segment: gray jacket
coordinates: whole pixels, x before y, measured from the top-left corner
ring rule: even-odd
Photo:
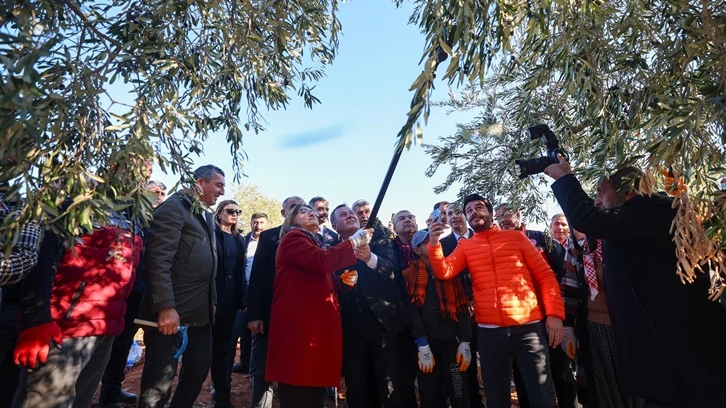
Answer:
[[[205,212],[199,205],[194,206],[191,198],[183,192],[176,192],[155,209],[148,236],[145,243],[145,261],[147,285],[139,312],[141,318],[156,321],[158,312],[170,308],[175,308],[180,318],[181,324],[194,327],[213,323],[213,307],[216,303],[216,293],[215,280],[217,265],[216,243],[212,215]]]

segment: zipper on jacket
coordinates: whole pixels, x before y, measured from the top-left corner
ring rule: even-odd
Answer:
[[[486,234],[486,238],[489,248],[490,256],[492,267],[493,274],[495,285],[494,283],[495,297],[495,306],[498,312],[500,319],[501,325],[503,325],[505,321],[502,313],[501,306],[503,306],[499,303],[498,280],[494,251],[493,251],[489,234]]]
[[[67,312],[65,316],[65,320],[68,320],[71,316],[72,313],[82,294],[83,290],[84,289],[86,285],[86,281],[82,281],[79,287],[75,293],[71,301],[71,303]]]

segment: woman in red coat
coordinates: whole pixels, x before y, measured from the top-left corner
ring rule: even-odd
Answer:
[[[266,381],[278,382],[278,394],[281,408],[320,408],[323,403],[324,387],[335,387],[339,385],[342,366],[342,327],[337,292],[337,284],[333,272],[356,263],[356,248],[368,245],[373,230],[360,230],[350,238],[339,244],[324,250],[318,234],[319,226],[317,215],[309,206],[298,204],[287,216],[281,230],[282,237],[276,256],[276,269],[269,334]],[[353,286],[357,278],[357,271],[347,271],[340,277],[344,284]]]

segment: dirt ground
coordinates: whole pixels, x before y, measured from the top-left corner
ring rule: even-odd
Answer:
[[[246,408],[250,406],[252,389],[251,388],[251,380],[247,375],[237,374],[233,374],[232,385],[232,397],[231,402],[235,408]],[[144,357],[141,360],[126,372],[126,379],[124,383],[124,389],[139,395],[142,370],[143,369]],[[202,390],[194,406],[201,408],[213,408],[214,402],[210,394],[212,387],[211,379],[208,375]],[[336,402],[331,400],[325,400],[325,408],[332,408],[336,407]],[[516,395],[512,389],[512,399],[513,403],[512,407],[518,408],[519,406],[516,399]],[[348,408],[344,399],[339,399],[337,407],[342,408]],[[142,333],[140,330],[136,337],[137,341],[143,347]],[[339,391],[344,398],[345,389],[345,385],[342,380]],[[276,398],[273,404],[273,408],[278,408]],[[95,403],[91,408],[96,408]],[[176,387],[176,379],[173,386]]]

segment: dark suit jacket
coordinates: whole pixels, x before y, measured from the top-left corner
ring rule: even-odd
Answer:
[[[217,266],[217,259],[214,228],[211,215],[194,206],[190,197],[182,192],[176,192],[155,209],[146,241],[144,260],[146,269],[147,289],[143,296],[139,316],[144,319],[155,321],[160,310],[174,307],[179,315],[182,325],[201,326],[213,323],[213,307],[216,303],[216,288],[215,281]]]
[[[226,276],[225,269],[224,242],[224,232],[217,226],[215,230],[216,238],[218,245],[218,271],[216,279],[217,295],[218,302],[222,303],[222,297],[228,285],[232,285],[234,289],[234,308],[243,310],[246,303],[247,289],[247,285],[245,277],[246,251],[246,239],[237,233],[234,237],[237,248],[237,256],[231,276]]]
[[[261,232],[250,275],[248,300],[246,320],[250,321],[263,320],[266,334],[269,329],[269,324],[273,294],[273,285],[276,272],[275,259],[280,240],[279,238],[281,227],[277,227]]]
[[[344,269],[355,269],[358,273],[358,282],[352,290],[342,289],[342,316],[345,326],[355,326],[362,307],[368,307],[384,328],[392,332],[397,332],[407,327],[411,319],[403,278],[397,264],[393,246],[382,229],[375,229],[370,245],[372,253],[376,254],[378,262],[374,270],[368,267],[363,261],[359,260],[353,266]],[[361,304],[364,300],[365,304]]]
[[[572,227],[591,237],[603,239],[603,281],[622,374],[622,384],[626,393],[676,406],[689,407],[726,407],[726,348],[726,310],[717,303],[707,301],[708,275],[699,273],[695,283],[683,284],[676,274],[677,259],[673,237],[669,230],[676,212],[671,206],[673,200],[663,195],[637,196],[627,201],[620,208],[598,209],[573,175],[566,175],[552,185],[555,196]]]

